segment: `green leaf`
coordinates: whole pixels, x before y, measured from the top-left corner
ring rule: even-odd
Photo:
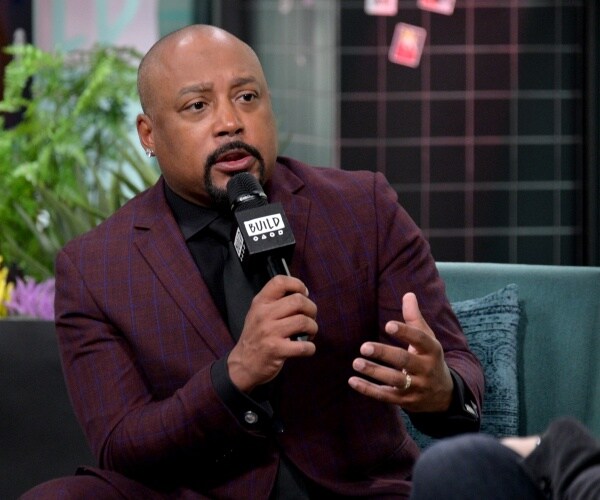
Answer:
[[[46,52],[31,45],[13,45],[4,49],[14,57],[6,68],[4,77],[5,91],[0,104],[0,112],[20,112],[21,122],[9,129],[0,116],[0,211],[0,251],[7,261],[18,263],[32,276],[40,278],[51,274],[56,253],[70,239],[92,228],[116,210],[128,199],[155,182],[159,175],[156,164],[148,162],[141,154],[141,146],[131,139],[132,130],[126,125],[133,122],[130,116],[131,103],[137,99],[136,78],[140,54],[131,48],[99,45],[87,50],[68,52]],[[38,222],[39,214],[48,212],[49,226],[41,228]]]

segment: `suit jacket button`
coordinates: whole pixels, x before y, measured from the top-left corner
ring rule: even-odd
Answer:
[[[244,415],[244,419],[246,423],[252,425],[257,423],[258,421],[258,416],[255,412],[251,411],[246,411]]]

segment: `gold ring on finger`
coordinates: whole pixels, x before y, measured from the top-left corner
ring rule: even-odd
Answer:
[[[402,372],[405,376],[405,384],[403,388],[404,391],[408,390],[410,387],[412,382],[412,378],[410,374],[405,370],[407,369],[402,369]]]

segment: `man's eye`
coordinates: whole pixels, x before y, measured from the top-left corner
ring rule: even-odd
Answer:
[[[195,102],[189,107],[192,109],[196,110],[200,110],[204,108],[205,104],[202,102]]]
[[[256,99],[256,95],[252,93],[245,93],[241,95],[241,99],[245,102],[250,102]]]

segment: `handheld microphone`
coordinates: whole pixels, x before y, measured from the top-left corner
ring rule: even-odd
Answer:
[[[280,203],[269,204],[267,197],[257,179],[251,174],[247,172],[242,172],[233,176],[227,184],[227,191],[231,209],[238,225],[233,237],[234,247],[244,270],[257,271],[266,270],[270,278],[279,274],[291,276],[287,263],[292,257],[295,245],[295,240],[283,208]],[[292,340],[307,340],[308,336],[303,334],[293,335]]]
[[[295,245],[295,240],[284,211],[280,203],[269,204],[266,196],[261,186],[255,177],[246,171],[232,177],[227,185],[227,190],[230,206],[237,223],[237,229],[234,234],[233,243],[244,270],[255,270],[266,269],[270,278],[278,274],[290,275],[287,261],[291,259]]]

